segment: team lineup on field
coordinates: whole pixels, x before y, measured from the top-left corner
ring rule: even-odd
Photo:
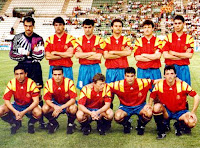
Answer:
[[[135,113],[138,117],[136,129],[138,135],[145,135],[145,125],[151,120],[155,120],[155,125],[157,128],[157,139],[162,139],[166,137],[166,132],[170,130],[170,120],[175,119],[174,127],[176,136],[180,136],[183,134],[191,134],[191,128],[195,127],[197,120],[196,112],[199,104],[199,97],[195,90],[191,89],[191,82],[189,66],[189,59],[192,58],[194,51],[194,39],[189,35],[183,32],[184,22],[183,16],[177,15],[174,19],[174,32],[167,35],[163,41],[153,35],[154,25],[150,19],[143,22],[144,36],[136,40],[133,48],[129,38],[121,35],[123,24],[120,19],[113,20],[111,24],[112,36],[104,39],[93,34],[94,24],[94,20],[86,19],[83,23],[83,27],[85,35],[76,39],[64,31],[65,21],[60,17],[54,19],[53,24],[56,34],[51,36],[44,42],[42,38],[33,32],[34,23],[34,19],[28,16],[23,20],[25,32],[15,36],[13,40],[11,50],[9,55],[12,60],[18,61],[18,65],[14,69],[14,74],[15,78],[8,82],[3,98],[5,104],[0,106],[0,117],[11,125],[11,134],[16,134],[17,130],[21,127],[21,121],[25,114],[31,119],[28,122],[28,133],[35,133],[35,129],[34,124],[39,121],[41,129],[47,129],[49,134],[53,134],[59,127],[59,123],[57,119],[61,113],[67,114],[68,118],[66,134],[73,134],[76,127],[75,120],[80,122],[82,135],[88,135],[91,131],[91,127],[90,122],[97,121],[97,130],[100,135],[105,135],[112,127],[110,122],[116,122],[123,126],[123,131],[125,134],[130,133],[132,128],[130,119]],[[43,87],[42,72],[40,62],[44,57],[49,61],[49,79]],[[77,84],[74,84],[73,69],[72,70],[73,61],[70,59],[74,56],[79,60],[79,70]],[[137,70],[129,66],[127,58],[133,51],[136,62]],[[162,80],[160,68],[161,66],[160,60],[162,55],[165,60],[164,77]],[[113,101],[115,95],[120,101],[119,107],[115,113],[113,110]],[[105,59],[105,67],[107,68],[105,76],[101,73],[100,65],[102,57]],[[189,111],[187,99],[188,95],[194,98],[194,105]],[[146,102],[148,91],[151,92],[149,101]],[[80,96],[77,96],[76,86],[80,91]],[[48,123],[44,122],[43,117],[48,118]],[[14,103],[10,102],[12,96],[14,96]],[[41,96],[41,89],[45,92]]]

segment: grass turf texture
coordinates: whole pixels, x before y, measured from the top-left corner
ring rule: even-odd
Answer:
[[[184,135],[180,137],[175,136],[174,131],[173,125],[174,121],[171,121],[171,132],[168,132],[166,138],[162,140],[156,140],[157,133],[156,130],[156,126],[153,119],[148,123],[145,130],[145,134],[142,136],[138,136],[135,129],[132,130],[130,134],[124,134],[122,126],[117,124],[113,120],[111,130],[107,132],[105,136],[100,136],[96,129],[96,123],[94,122],[91,124],[93,129],[91,134],[87,136],[83,136],[82,132],[80,132],[80,125],[76,122],[78,126],[74,134],[70,135],[66,135],[66,125],[67,119],[66,115],[61,115],[58,119],[60,124],[60,128],[52,135],[47,134],[47,131],[38,129],[38,123],[35,124],[36,130],[36,134],[27,134],[27,116],[23,120],[23,126],[19,129],[15,135],[10,135],[10,127],[7,123],[0,120],[0,147],[4,148],[17,147],[21,148],[32,147],[59,147],[82,148],[93,147],[97,148],[101,147],[102,148],[108,147],[109,148],[121,148],[144,147],[155,148],[168,147],[172,148],[181,147],[200,147],[200,126],[198,122],[197,125],[192,131],[192,135]],[[0,105],[2,105],[3,101],[2,97],[6,86],[9,80],[13,78],[13,68],[17,63],[9,58],[8,51],[0,51],[0,91]],[[190,70],[191,71],[192,85],[193,89],[197,91],[200,95],[200,74],[199,76],[200,70],[199,65],[200,61],[199,57],[200,53],[195,53],[191,61]],[[45,59],[41,62],[42,66],[44,82],[47,80],[49,67],[48,63]],[[73,68],[75,82],[76,84],[77,79],[79,64],[77,59],[73,58],[74,63]],[[132,54],[128,59],[130,66],[135,66],[135,61]],[[119,105],[117,96],[114,101],[114,111],[116,111]],[[133,121],[132,124],[135,128],[137,118],[136,116],[132,116]],[[102,73],[105,74],[104,60],[102,60],[101,69],[102,67]],[[191,109],[193,105],[193,98],[188,97]],[[164,65],[162,59],[162,66],[161,70],[163,74],[163,69]],[[198,108],[197,117],[200,118],[199,110]]]

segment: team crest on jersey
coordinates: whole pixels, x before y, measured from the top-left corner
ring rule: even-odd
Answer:
[[[27,98],[30,98],[31,96],[28,92],[26,95]]]
[[[122,46],[121,48],[122,52],[125,48],[125,46]]]
[[[67,44],[66,46],[65,44],[64,49],[67,50],[68,48]]]
[[[176,99],[179,100],[180,99],[180,95],[177,95]]]
[[[186,51],[188,49],[187,46],[184,46],[184,50]]]
[[[66,98],[70,97],[69,96],[66,92],[65,97]]]
[[[96,48],[94,46],[92,50],[94,53],[96,50]]]
[[[142,97],[142,93],[140,91],[138,94],[138,97]]]

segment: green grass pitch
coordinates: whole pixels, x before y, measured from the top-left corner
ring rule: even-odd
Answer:
[[[66,135],[66,125],[67,119],[66,115],[61,115],[58,119],[60,124],[60,128],[54,134],[50,135],[44,130],[40,130],[37,122],[35,126],[36,130],[36,134],[27,134],[27,120],[26,116],[23,120],[23,126],[18,131],[15,135],[10,135],[10,126],[6,123],[0,120],[0,148],[15,148],[13,147],[21,148],[25,148],[32,147],[36,148],[47,147],[45,148],[52,147],[56,148],[59,147],[82,148],[122,148],[142,148],[146,147],[151,148],[163,148],[167,147],[172,148],[181,148],[200,147],[200,125],[198,121],[197,126],[192,130],[192,135],[184,135],[180,137],[175,137],[173,125],[174,121],[171,121],[171,132],[167,133],[167,137],[162,140],[156,140],[156,127],[153,119],[147,124],[144,136],[138,136],[135,129],[132,130],[130,134],[124,134],[122,126],[117,124],[113,120],[111,130],[104,136],[100,136],[96,129],[96,123],[94,122],[91,124],[93,129],[91,134],[87,136],[83,136],[82,132],[80,132],[80,127],[78,123],[77,124],[78,126],[74,134],[70,135]],[[3,103],[2,97],[6,86],[8,81],[13,78],[13,67],[18,63],[11,60],[8,55],[9,51],[0,51],[0,104],[1,106]],[[200,95],[200,65],[199,67],[200,59],[200,53],[196,52],[191,60],[190,71],[191,71],[192,85],[193,89],[197,91]],[[42,66],[44,82],[47,80],[49,67],[48,63],[45,59],[41,62]],[[73,68],[75,83],[77,79],[79,64],[77,59],[73,58],[74,63]],[[130,66],[135,66],[135,61],[133,55],[128,58]],[[117,96],[114,101],[114,112],[118,108],[119,102]],[[133,121],[132,124],[135,128],[137,118],[136,116],[132,117]],[[102,67],[102,73],[105,74],[104,60],[102,60],[101,69]],[[192,108],[193,102],[192,98],[188,97],[190,105],[190,109]],[[199,108],[196,114],[200,120]],[[164,64],[162,58],[162,66],[161,70],[163,71]]]

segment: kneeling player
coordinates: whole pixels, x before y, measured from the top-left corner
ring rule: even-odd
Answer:
[[[177,81],[176,78],[176,71],[174,66],[170,65],[167,65],[164,70],[164,74],[165,80],[159,81],[155,86],[153,91],[150,96],[149,106],[150,104],[151,106],[153,101],[157,96],[159,99],[160,103],[158,103],[154,104],[153,110],[155,121],[157,125],[158,133],[157,139],[162,139],[166,137],[165,130],[164,121],[167,120],[174,119],[178,121],[174,123],[175,130],[175,134],[178,136],[182,135],[182,130],[187,133],[187,130],[189,134],[190,133],[190,129],[194,127],[196,125],[197,119],[195,113],[198,107],[199,103],[199,97],[198,95],[186,82],[182,81]],[[191,112],[189,112],[186,108],[187,95],[189,95],[194,98],[194,104],[193,108]]]
[[[77,96],[76,90],[74,84],[72,80],[68,78],[64,78],[63,73],[63,68],[59,66],[55,66],[52,71],[52,79],[49,79],[46,83],[44,89],[44,99],[46,103],[43,107],[42,109],[45,117],[49,120],[48,128],[50,134],[55,132],[58,128],[59,124],[56,119],[61,113],[65,113],[68,115],[67,134],[72,134],[74,131],[74,121],[76,118],[77,107],[75,103],[75,99]]]
[[[42,112],[40,107],[38,106],[39,102],[39,92],[40,92],[35,82],[31,79],[27,77],[27,73],[25,69],[22,65],[18,64],[14,69],[14,72],[15,78],[8,82],[3,98],[5,102],[5,104],[1,106],[0,107],[0,117],[11,125],[11,134],[15,134],[17,130],[21,127],[21,121],[24,116],[25,115],[31,119],[28,122],[28,133],[33,133],[35,132],[34,128],[34,124],[41,118]],[[14,103],[10,104],[12,103],[10,101],[12,96],[14,96]]]
[[[152,116],[152,108],[150,105],[146,105],[146,98],[148,91],[151,87],[152,86],[153,80],[147,79],[140,79],[135,77],[135,70],[133,67],[129,67],[125,69],[125,79],[108,84],[111,88],[112,93],[116,94],[120,100],[120,104],[119,108],[115,113],[115,121],[120,124],[124,125],[124,133],[130,133],[131,129],[131,124],[129,121],[130,117],[135,114],[139,116],[138,123],[136,130],[138,131],[137,135],[143,135],[145,126],[150,120]]]
[[[77,119],[80,122],[82,129],[84,135],[88,135],[91,131],[90,121],[95,120],[97,121],[97,130],[99,131],[100,135],[105,135],[105,132],[107,128],[108,123],[112,120],[114,112],[110,109],[111,99],[111,94],[110,87],[106,84],[105,83],[105,79],[104,75],[97,73],[93,78],[93,83],[87,85],[83,87],[80,93],[80,98],[78,102],[78,106]]]

